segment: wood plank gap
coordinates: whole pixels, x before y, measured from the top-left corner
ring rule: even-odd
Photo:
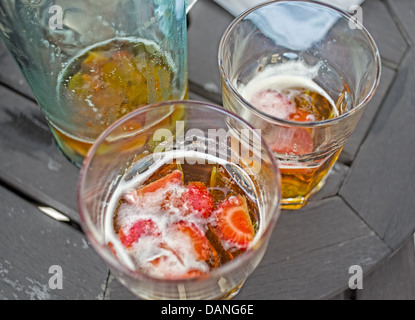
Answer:
[[[0,179],[0,186],[6,189],[15,194],[19,197],[35,206],[38,210],[38,211],[52,219],[58,222],[66,224],[72,228],[83,234],[84,234],[81,226],[78,222],[74,221],[69,217],[58,210],[52,207],[47,204],[42,203],[35,199],[31,196],[29,194],[25,193],[9,184],[2,179]],[[45,209],[49,208],[55,211],[59,214],[63,216],[65,220],[53,218],[50,214],[45,213]]]
[[[398,65],[394,62],[384,57],[381,57],[382,63],[383,66],[388,67],[388,68],[394,70],[392,71],[398,72],[400,64]],[[407,52],[408,51],[405,51],[404,56],[404,58]],[[410,48],[409,46],[407,50],[411,49]]]
[[[108,272],[104,288],[102,298],[102,300],[105,300],[108,288],[110,276],[111,275],[111,271],[109,269]]]
[[[398,29],[408,46],[411,47],[413,46],[412,40],[411,39],[405,28],[401,22],[398,16],[395,12],[393,8],[391,6],[389,2],[385,0],[381,0],[382,2],[385,6],[389,13],[391,17]]]
[[[363,239],[369,237],[366,235],[361,235],[363,236],[356,237],[352,239],[349,239],[345,241],[341,241],[333,243],[313,249],[308,251],[304,251],[300,253],[296,254],[290,255],[290,260],[299,257],[303,256],[303,255],[312,253],[317,252],[321,250],[333,247],[338,247],[341,245],[345,245],[360,239]],[[275,263],[281,263],[286,261],[286,257],[281,257],[281,259],[277,259],[276,258]],[[371,228],[368,229],[372,230]],[[389,246],[388,249],[390,249]]]
[[[205,89],[200,85],[190,80],[189,81],[189,89],[196,94],[209,100],[213,102],[222,106],[222,99],[221,95],[217,93],[211,92]]]
[[[379,240],[383,242],[388,249],[392,252],[394,252],[393,248],[390,247],[388,243],[386,243],[382,237],[371,227],[368,223],[353,207],[343,196],[339,194],[339,198],[349,207],[349,209],[353,211],[364,223],[374,234]]]
[[[399,70],[401,66],[401,65],[407,56],[410,50],[410,48],[408,48],[408,49],[404,54],[403,58],[399,66],[399,69],[395,70],[395,74],[386,91],[381,101],[378,109],[375,116],[371,120],[370,124],[357,150],[353,161],[348,161],[344,161],[345,163],[341,162],[347,166],[351,169],[348,174],[350,175],[352,173],[352,167],[354,161],[357,157],[361,149],[368,137],[381,111],[384,106],[385,102],[388,97],[399,74]],[[344,183],[347,179],[347,177],[343,180],[339,189],[339,193],[342,188],[344,184]],[[382,64],[385,64],[385,61],[382,60]],[[391,67],[385,66],[389,68]]]
[[[22,97],[38,105],[37,100],[32,97],[20,91],[9,85],[3,81],[0,80],[0,86],[2,86],[8,90],[9,90],[21,97]]]

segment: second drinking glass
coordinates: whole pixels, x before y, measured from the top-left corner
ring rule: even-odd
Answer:
[[[219,51],[219,62],[223,85],[223,103],[226,108],[241,116],[254,127],[262,130],[262,134],[279,160],[282,177],[282,209],[298,209],[305,205],[308,199],[323,186],[328,173],[338,158],[347,140],[354,130],[366,106],[372,98],[379,83],[381,71],[380,56],[374,40],[363,26],[349,15],[331,6],[312,1],[273,1],[250,9],[235,20],[224,34]]]

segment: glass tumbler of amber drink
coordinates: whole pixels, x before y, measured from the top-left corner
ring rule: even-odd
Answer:
[[[240,118],[222,108],[195,101],[176,101],[147,106],[129,114],[109,127],[98,139],[89,152],[82,167],[78,190],[79,208],[83,227],[92,245],[122,284],[139,297],[145,299],[230,299],[238,293],[247,277],[253,272],[263,257],[272,231],[278,218],[281,195],[280,176],[276,159],[260,134]]]
[[[282,177],[282,209],[298,209],[304,206],[309,198],[322,188],[330,170],[340,155],[346,142],[355,129],[366,107],[378,87],[381,71],[381,62],[377,47],[372,37],[356,19],[334,7],[313,1],[271,1],[248,10],[235,20],[223,35],[219,50],[219,63],[223,87],[223,101],[225,108],[239,115],[254,127],[259,129],[278,160]]]

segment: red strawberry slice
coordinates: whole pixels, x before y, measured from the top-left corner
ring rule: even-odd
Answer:
[[[205,218],[209,218],[214,209],[214,201],[210,193],[205,184],[198,182],[192,182],[187,186],[186,191],[183,196],[183,200],[186,205],[190,208],[196,211],[201,217]]]
[[[179,185],[183,185],[182,174],[181,170],[176,170],[171,173],[163,178],[160,179],[145,186],[138,190],[137,191],[137,195],[146,195],[144,194],[155,192],[166,187],[167,185],[172,184]]]
[[[180,253],[175,250],[178,254],[182,254],[186,255],[188,254],[192,254],[196,260],[201,261],[207,261],[210,256],[210,247],[208,239],[206,237],[200,230],[197,226],[192,223],[190,223],[183,221],[179,221],[181,222],[176,223],[171,226],[171,232],[177,232],[179,236],[183,236],[183,241],[187,241],[191,244],[194,251],[192,252],[180,252]]]
[[[255,232],[249,214],[246,199],[244,196],[232,196],[220,204],[213,214],[215,215],[217,221],[216,232],[221,239],[236,246],[241,249],[246,249],[255,236]]]
[[[139,220],[129,229],[126,235],[123,230],[120,230],[119,235],[120,240],[123,245],[127,248],[131,247],[134,243],[138,241],[141,237],[146,236],[160,236],[161,234],[156,225],[152,220],[148,219],[149,220]]]
[[[301,155],[313,152],[313,141],[310,133],[305,129],[285,128],[274,138],[275,140],[270,143],[273,151],[279,153],[284,154]]]

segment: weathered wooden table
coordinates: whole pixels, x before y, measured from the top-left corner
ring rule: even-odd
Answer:
[[[326,186],[307,207],[297,212],[283,211],[263,262],[247,281],[237,299],[415,299],[415,253],[414,249],[415,207],[415,119],[415,0],[367,0],[363,7],[363,21],[378,43],[383,59],[383,77],[380,87],[353,136],[347,145]],[[79,227],[76,203],[76,187],[79,171],[65,159],[57,149],[43,116],[22,76],[2,43],[0,44],[0,299],[135,299],[112,275],[88,243]],[[220,38],[233,17],[210,0],[200,0],[190,14],[189,43],[189,66],[191,98],[221,103],[220,80],[217,65],[217,51]],[[348,286],[350,277],[349,268],[354,265],[361,266],[364,272],[363,290],[351,291]],[[52,274],[48,271],[54,264],[63,268],[63,289],[52,290],[48,284]],[[52,218],[44,213],[47,207],[62,213]]]

